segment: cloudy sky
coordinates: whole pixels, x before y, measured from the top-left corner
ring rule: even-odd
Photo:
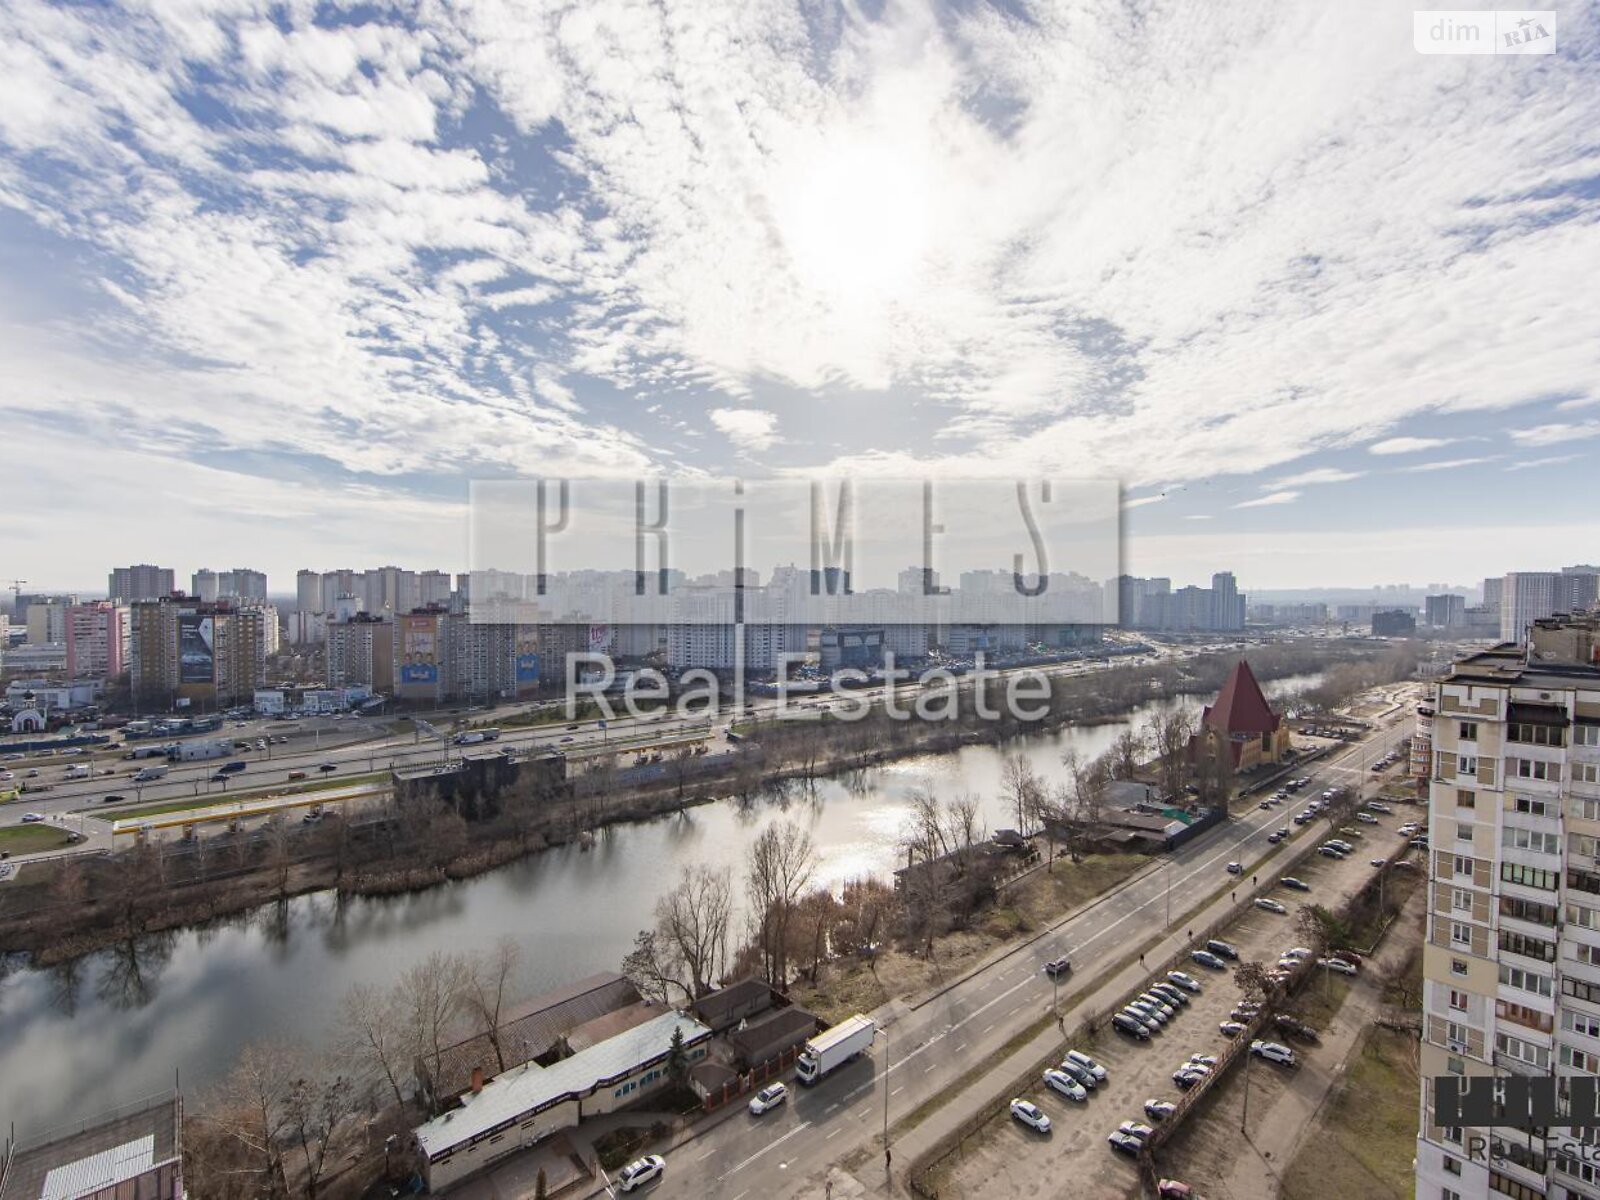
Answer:
[[[265,568],[279,591],[297,566],[466,566],[465,496],[471,479],[633,473],[1113,476],[1126,486],[1129,569],[1191,580],[1231,566],[1247,588],[1471,579],[1600,558],[1593,507],[1600,434],[1600,58],[1592,8],[1560,8],[1555,56],[1423,57],[1412,48],[1412,5],[1387,4],[908,3],[417,0],[404,4],[176,0],[74,5],[7,0],[0,15],[0,420],[10,502],[0,514],[1,574],[92,589],[115,561]]]

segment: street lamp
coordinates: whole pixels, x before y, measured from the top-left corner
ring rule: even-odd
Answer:
[[[889,1143],[889,1073],[890,1069],[888,1039],[886,1031],[880,1029],[879,1033],[885,1038],[883,1081],[884,1104],[883,1117],[883,1134],[885,1153],[885,1164],[886,1174],[890,1171],[892,1162],[892,1154]]]

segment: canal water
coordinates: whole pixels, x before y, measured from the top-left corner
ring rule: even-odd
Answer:
[[[343,992],[357,981],[384,985],[432,951],[478,950],[508,935],[525,949],[519,992],[535,993],[599,970],[615,969],[684,864],[729,865],[740,878],[747,846],[770,822],[791,818],[809,830],[819,853],[818,882],[832,884],[893,870],[913,788],[930,787],[942,796],[976,794],[988,831],[1015,825],[1002,794],[1001,765],[1010,754],[1023,753],[1048,779],[1059,779],[1061,755],[1070,748],[1089,758],[1106,750],[1123,730],[1177,706],[1199,709],[1196,699],[1147,704],[1117,722],[1042,733],[1008,743],[908,759],[749,805],[727,800],[602,833],[588,852],[572,846],[550,850],[473,879],[402,897],[338,901],[324,892],[48,969],[12,969],[0,979],[0,1124],[27,1136],[180,1083],[190,1093],[218,1080],[249,1041],[291,1039],[316,1047],[328,1038]],[[1269,695],[1310,685],[1318,676],[1306,674],[1265,686]]]

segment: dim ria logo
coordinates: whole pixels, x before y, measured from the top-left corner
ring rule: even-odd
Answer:
[[[1464,1078],[1453,1074],[1434,1079],[1435,1123],[1444,1127],[1486,1127],[1503,1126],[1529,1130],[1553,1127],[1582,1128],[1600,1127],[1600,1080],[1593,1076],[1520,1076]]]
[[[1537,55],[1554,54],[1556,50],[1556,14],[1554,10],[1422,10],[1414,12],[1413,36],[1415,49],[1422,54],[1483,55]]]

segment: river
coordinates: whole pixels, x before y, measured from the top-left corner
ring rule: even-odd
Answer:
[[[1021,751],[1047,778],[1059,779],[1061,755],[1070,747],[1089,758],[1106,750],[1123,730],[1178,705],[1198,710],[1198,698],[1147,704],[1115,722],[1032,735],[1007,744],[911,758],[844,779],[819,780],[808,794],[742,804],[729,800],[604,832],[588,852],[571,845],[543,852],[476,878],[403,897],[338,901],[322,892],[243,915],[47,969],[14,969],[0,980],[0,1119],[25,1136],[182,1083],[190,1094],[224,1075],[242,1046],[253,1040],[299,1039],[315,1047],[329,1035],[344,990],[360,980],[387,985],[407,966],[434,951],[482,949],[509,935],[525,949],[519,990],[529,995],[599,970],[615,969],[683,864],[730,865],[739,876],[748,844],[767,824],[788,816],[807,827],[819,852],[819,883],[886,874],[895,866],[911,788],[930,785],[941,795],[977,794],[988,831],[1013,825],[999,782],[1004,757]],[[1315,683],[1314,673],[1265,684],[1269,695]]]

